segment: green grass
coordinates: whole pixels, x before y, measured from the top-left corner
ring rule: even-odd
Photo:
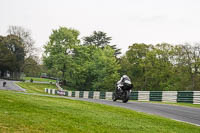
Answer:
[[[54,82],[55,84],[56,80],[48,79],[44,78],[40,78],[30,77],[24,77],[24,80],[29,80],[30,82],[30,79],[33,79],[33,81],[37,81],[46,82]]]
[[[35,83],[19,82],[16,84],[25,89],[26,89],[27,92],[32,93],[46,93],[44,92],[45,88],[53,89],[57,89],[56,85],[52,84],[47,84]]]
[[[153,103],[163,104],[167,104],[177,106],[191,107],[197,108],[200,108],[200,104],[184,103],[176,103],[164,102],[150,101],[149,101],[147,102]],[[141,101],[131,100],[129,101],[140,102],[146,102],[148,101]]]
[[[191,107],[200,108],[200,104],[196,104],[186,103],[169,103],[173,105],[186,106]],[[167,104],[168,104],[168,103],[167,102]]]
[[[26,95],[9,91],[0,91],[0,132],[23,132],[28,133],[32,132],[39,133],[48,132],[63,133],[61,132],[70,133],[94,133],[92,132],[101,133],[122,133],[126,132],[141,133],[199,133],[200,127],[160,117],[137,112],[117,107],[80,101],[58,98],[43,97],[41,96]]]
[[[191,107],[200,108],[200,104],[184,103],[175,103],[161,102],[152,102],[155,103],[168,104],[170,105],[179,106]]]

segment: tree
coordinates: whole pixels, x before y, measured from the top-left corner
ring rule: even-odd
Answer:
[[[147,88],[147,77],[145,77],[146,69],[146,58],[147,54],[149,51],[151,46],[144,44],[138,44],[136,43],[131,46],[130,46],[128,51],[127,51],[125,56],[122,57],[121,62],[122,69],[121,73],[129,75],[130,77],[134,82],[134,86],[139,90],[146,90]]]
[[[94,31],[93,34],[87,37],[84,37],[83,40],[83,42],[84,40],[83,45],[93,45],[101,48],[105,48],[104,47],[109,45],[109,46],[116,51],[114,53],[115,57],[116,57],[121,54],[121,49],[119,49],[115,46],[117,45],[110,45],[110,40],[111,42],[112,38],[107,36],[107,34],[101,31]]]
[[[109,46],[115,51],[114,53],[115,57],[116,57],[121,54],[121,49],[120,49],[116,47],[118,46],[114,45]]]
[[[112,39],[111,37],[107,37],[107,34],[101,31],[94,31],[92,35],[87,37],[85,37],[83,38],[84,42],[84,45],[94,45],[98,47],[104,48],[105,46],[109,44]]]
[[[118,64],[116,59],[114,55],[114,51],[115,52],[112,48],[108,47],[103,48],[105,49],[97,49],[95,52],[93,57],[94,57],[92,65],[93,70],[93,74],[94,74],[96,78],[95,79],[93,82],[92,88],[96,89],[97,90],[102,90],[104,91],[113,90],[115,89],[115,85],[117,81],[118,79],[119,81],[120,76],[118,72],[121,68],[119,64]]]
[[[9,30],[8,28],[7,33],[10,35],[14,35],[20,38],[21,41],[23,45],[25,54],[27,56],[29,56],[33,54],[34,48],[33,46],[35,42],[34,41],[31,36],[31,32],[29,30],[22,28],[24,27],[18,26],[9,26]]]
[[[8,35],[6,39],[6,44],[8,48],[14,56],[14,62],[15,66],[14,64],[15,68],[14,68],[15,70],[13,71],[21,72],[21,66],[24,64],[25,54],[24,48],[21,40],[18,36],[12,35]]]
[[[15,78],[19,78],[20,75],[19,74],[21,71],[21,67],[24,63],[24,59],[25,55],[24,48],[22,45],[21,39],[17,36],[13,35],[9,35],[5,37],[0,37],[0,63],[1,61],[0,69],[2,72],[1,71],[1,76],[3,76],[3,73],[6,71],[14,72],[14,74]]]
[[[133,44],[126,53],[126,55],[122,58],[121,62],[122,70],[126,70],[123,72],[126,73],[131,77],[137,90],[167,90],[174,89],[178,86],[175,85],[176,78],[174,75],[175,71],[173,63],[174,63],[174,60],[172,60],[174,56],[174,50],[173,46],[169,44],[164,43],[162,44],[158,44],[154,46],[153,45],[139,44]]]
[[[55,68],[57,71],[61,71],[62,73],[62,78],[65,79],[66,77],[65,73],[67,72],[65,71],[71,67],[70,64],[72,57],[70,54],[71,54],[74,46],[79,44],[80,42],[79,38],[78,40],[79,32],[76,30],[64,27],[61,27],[57,30],[53,30],[53,32],[50,36],[49,38],[49,42],[44,46],[45,50],[45,53],[43,57],[43,60],[46,66],[48,66],[49,69]]]
[[[33,77],[39,77],[42,72],[42,70],[41,66],[38,61],[38,57],[36,56],[29,56],[29,57],[25,59],[25,62],[26,66],[24,66],[24,73],[26,76]]]
[[[149,88],[152,90],[170,90],[177,89],[177,86],[175,85],[176,81],[176,77],[173,76],[175,71],[174,70],[173,60],[174,54],[173,52],[174,48],[172,45],[165,43],[161,43],[163,44],[158,44],[154,46],[152,50],[148,53],[146,60],[147,60],[147,68],[148,70],[146,75],[149,77],[149,83],[151,87]]]
[[[67,87],[72,89],[79,90],[111,90],[115,87],[114,85],[119,78],[118,70],[120,69],[120,65],[118,64],[116,59],[114,55],[114,50],[109,46],[105,46],[103,49],[94,45],[80,45],[80,41],[78,38],[79,32],[75,30],[64,27],[61,27],[57,30],[53,30],[53,32],[49,38],[49,42],[45,46],[45,54],[43,58],[45,65],[52,70],[52,69],[56,69],[58,73],[62,72],[62,79],[67,81]]]
[[[13,78],[18,79],[20,78],[21,73],[27,65],[25,60],[31,58],[33,58],[33,50],[34,50],[33,46],[34,42],[32,38],[31,39],[31,34],[29,30],[24,29],[23,27],[17,26],[10,26],[8,30],[7,29],[8,35],[4,37],[2,35],[0,38],[0,61],[1,64],[0,65],[1,76],[3,76],[6,71],[10,72],[12,74]]]
[[[5,71],[9,70],[13,64],[12,63],[14,59],[13,55],[9,49],[8,48],[5,41],[7,40],[5,38],[7,37],[0,36],[0,69],[1,73],[0,77],[3,77]]]
[[[186,45],[180,45],[176,47],[177,52],[176,56],[177,56],[176,60],[177,64],[176,64],[179,69],[180,72],[181,70],[181,76],[183,81],[183,77],[185,77],[183,82],[187,90],[199,90],[200,88],[198,82],[200,74],[200,45],[198,44],[193,45],[193,46],[189,44],[184,44]]]
[[[72,88],[74,88],[77,90],[93,90],[104,91],[113,90],[115,86],[116,81],[119,79],[119,75],[118,70],[120,69],[120,65],[118,64],[116,59],[114,55],[114,50],[107,46],[103,49],[91,45],[85,46],[87,45],[79,45],[74,48],[74,53],[72,65],[74,67],[71,67],[70,71],[72,75],[71,78],[69,77],[70,81],[72,84]]]

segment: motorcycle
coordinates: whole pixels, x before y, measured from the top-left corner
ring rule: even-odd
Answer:
[[[113,98],[112,96],[113,101],[117,101],[119,99],[120,101],[121,99],[123,103],[124,103],[128,102],[130,94],[131,94],[131,90],[133,87],[133,85],[131,84],[125,84],[124,82],[124,85],[120,87],[118,87],[120,86],[116,87],[114,94],[113,92]]]

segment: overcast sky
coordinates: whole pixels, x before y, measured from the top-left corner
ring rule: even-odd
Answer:
[[[91,35],[94,30],[106,32],[108,36],[112,36],[112,44],[116,44],[118,48],[122,48],[123,53],[129,48],[127,47],[135,43],[140,43],[155,44],[165,42],[174,44],[178,44],[186,42],[200,42],[200,0],[0,0],[0,35],[6,35],[6,31],[10,25],[22,26],[31,30],[32,32],[33,38],[36,42],[36,46],[42,48],[44,44],[48,41],[48,38],[51,33],[52,29],[56,29],[62,26],[74,28],[80,31],[80,37]]]

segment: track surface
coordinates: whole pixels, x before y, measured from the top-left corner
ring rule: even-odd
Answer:
[[[18,81],[13,81],[5,80],[0,79],[0,90],[3,89],[4,90],[8,90],[21,91],[25,91],[25,89],[23,89],[15,84],[15,82],[16,82]],[[4,88],[3,85],[4,80],[5,81],[6,82],[6,86]]]

